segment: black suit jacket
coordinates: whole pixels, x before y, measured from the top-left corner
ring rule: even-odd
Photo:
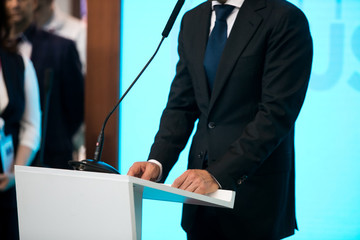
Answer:
[[[43,114],[43,124],[44,122],[45,104],[48,103],[48,111],[46,131],[45,137],[42,140],[45,148],[44,159],[44,165],[59,168],[69,168],[68,161],[72,159],[73,146],[72,143],[72,138],[82,122],[84,117],[84,79],[81,70],[81,65],[74,41],[72,41],[38,29],[31,25],[24,33],[32,45],[32,50],[31,59],[34,65],[39,83],[40,97]],[[46,96],[50,89],[50,98],[47,99]],[[53,78],[52,79],[52,84],[50,84],[49,78]],[[51,77],[45,76],[50,73]]]
[[[231,210],[223,209],[215,209],[217,218],[224,233],[230,239],[275,239],[291,235],[296,227],[294,191],[294,124],[302,105],[308,85],[312,61],[312,43],[307,20],[303,13],[293,5],[283,0],[246,0],[239,12],[225,47],[216,76],[213,91],[209,92],[203,64],[204,54],[209,33],[211,6],[210,1],[204,3],[185,14],[183,18],[179,38],[178,50],[180,59],[177,66],[177,72],[172,84],[167,105],[163,113],[159,129],[149,157],[163,163],[164,179],[177,160],[180,152],[184,147],[193,129],[195,121],[199,119],[190,150],[188,168],[204,168],[214,176],[224,189],[236,190],[235,208]],[[195,231],[195,217],[198,213],[198,207],[185,205],[182,225],[187,232]]]

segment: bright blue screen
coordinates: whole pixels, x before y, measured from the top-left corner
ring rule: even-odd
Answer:
[[[314,56],[313,69],[308,92],[303,108],[296,124],[296,192],[297,218],[300,231],[288,239],[360,240],[360,104],[360,0],[293,0],[292,2],[303,10],[309,21],[314,43]],[[120,118],[120,170],[125,175],[133,162],[146,160],[154,137],[157,131],[161,114],[166,102],[170,85],[175,72],[175,65],[178,59],[177,52],[177,38],[179,30],[180,19],[185,12],[203,1],[197,0],[187,0],[169,36],[165,41],[157,56],[121,105]],[[161,33],[176,2],[175,0],[140,1],[122,0],[121,57],[121,92],[124,92],[154,52],[161,38]],[[150,240],[187,239],[180,225],[182,204],[159,202],[144,200],[142,239]],[[186,169],[187,148],[166,181],[170,183]]]

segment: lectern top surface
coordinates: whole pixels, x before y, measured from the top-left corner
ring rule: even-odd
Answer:
[[[172,187],[169,185],[157,183],[125,175],[110,174],[104,173],[90,172],[70,170],[55,169],[23,166],[15,166],[15,172],[16,178],[20,178],[27,177],[25,178],[39,177],[39,175],[44,175],[62,176],[65,178],[83,179],[84,178],[94,181],[99,180],[97,181],[125,182],[133,185],[137,189],[143,191],[143,198],[147,199],[184,203],[230,208],[234,206],[235,192],[227,190],[219,190],[211,194],[205,195],[190,192]]]

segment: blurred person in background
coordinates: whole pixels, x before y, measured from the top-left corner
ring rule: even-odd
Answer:
[[[38,0],[38,6],[35,11],[34,19],[37,26],[42,29],[46,31],[50,32],[59,36],[73,40],[76,44],[82,65],[83,73],[87,72],[86,71],[86,47],[87,27],[84,21],[82,21],[63,12],[56,5],[53,0]]]
[[[86,49],[87,27],[84,21],[78,19],[65,13],[55,4],[54,0],[38,0],[38,5],[35,11],[34,18],[36,24],[38,28],[62,37],[73,40],[76,44],[77,49],[79,54],[82,65],[82,71],[85,76],[86,70]],[[78,132],[73,137],[74,154],[73,156],[75,160],[81,160],[86,157],[85,150],[85,143],[84,138],[85,126],[86,125],[82,124]]]
[[[10,240],[19,239],[16,196],[15,190],[14,165],[30,165],[33,160],[40,145],[40,138],[41,118],[39,92],[37,80],[34,68],[30,60],[17,54],[15,42],[11,43],[7,40],[9,32],[8,17],[5,11],[5,1],[1,0],[0,5],[0,126],[1,138],[0,145],[4,144],[4,136],[12,138],[12,146],[15,154],[1,155],[1,162],[10,161],[9,168],[4,168],[2,163],[0,177],[0,240]]]
[[[73,41],[47,32],[39,29],[33,24],[34,12],[38,6],[38,0],[6,0],[6,8],[11,20],[11,27],[10,38],[19,42],[19,51],[32,59],[35,68],[39,84],[41,104],[41,108],[43,112],[43,124],[42,128],[43,132],[42,143],[40,153],[37,159],[37,165],[65,169],[69,168],[68,161],[73,159],[73,146],[72,139],[83,121],[84,113],[84,79],[78,52]]]

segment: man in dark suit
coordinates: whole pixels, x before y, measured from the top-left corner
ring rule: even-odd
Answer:
[[[12,23],[11,36],[14,39],[20,39],[19,49],[21,53],[30,57],[33,63],[38,77],[42,110],[43,114],[43,132],[42,143],[39,157],[41,165],[58,168],[69,168],[67,161],[72,159],[73,146],[72,145],[72,138],[78,129],[83,120],[84,112],[84,82],[78,53],[74,42],[38,29],[32,24],[34,12],[37,6],[37,0],[6,0],[6,7]]]
[[[205,64],[212,31],[216,26],[214,8],[221,3],[214,1],[207,1],[184,15],[181,26],[178,50],[180,58],[177,67],[177,72],[172,84],[167,105],[161,118],[160,127],[150,152],[149,161],[134,163],[127,174],[145,179],[164,181],[187,142],[196,120],[198,120],[196,132],[193,138],[189,155],[188,170],[173,182],[174,187],[204,194],[215,191],[219,188],[236,190],[236,196],[234,210],[188,205],[184,205],[182,225],[190,239],[279,239],[292,235],[297,227],[295,218],[294,169],[294,125],[304,100],[310,75],[312,60],[312,41],[307,20],[303,13],[293,5],[283,0],[228,0],[225,4],[234,6],[226,20],[228,27],[228,37],[216,70],[213,76]],[[207,81],[214,77],[213,84]]]

